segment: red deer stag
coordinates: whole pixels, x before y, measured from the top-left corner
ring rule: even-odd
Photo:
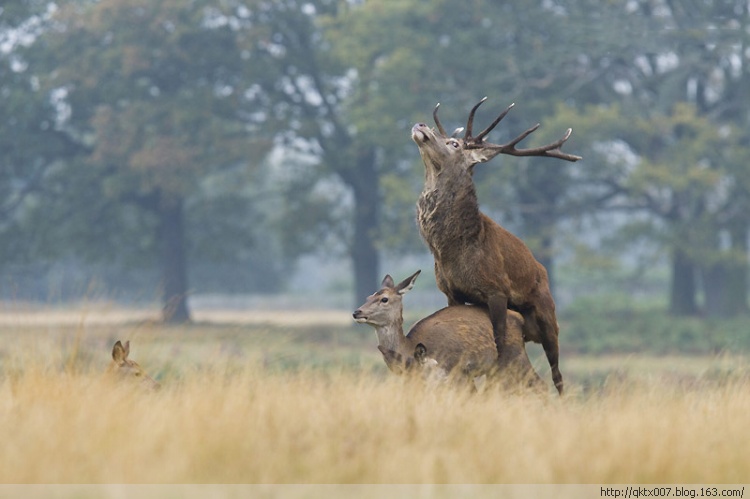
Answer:
[[[418,368],[435,379],[452,378],[458,381],[470,381],[486,374],[491,375],[506,386],[528,386],[538,389],[544,389],[544,383],[534,370],[526,353],[521,329],[523,320],[521,315],[513,311],[508,311],[506,340],[500,360],[493,337],[492,328],[487,309],[481,306],[461,305],[444,308],[418,321],[405,337],[403,330],[403,295],[412,289],[420,270],[397,285],[389,274],[383,279],[380,290],[368,297],[364,304],[352,314],[357,322],[368,324],[375,328],[379,343],[378,347],[389,369],[398,374]]]
[[[472,175],[475,164],[486,162],[499,154],[519,156],[541,156],[576,161],[581,157],[561,152],[560,148],[572,133],[570,128],[559,141],[537,148],[519,149],[515,146],[538,128],[538,124],[502,146],[484,141],[485,137],[505,116],[514,105],[509,106],[485,130],[473,136],[473,121],[476,110],[485,101],[486,97],[471,109],[463,138],[448,136],[437,116],[438,104],[433,113],[437,131],[421,123],[414,125],[411,132],[425,166],[425,184],[417,204],[417,219],[421,234],[434,256],[437,286],[447,296],[449,306],[469,303],[488,307],[496,345],[499,351],[505,342],[507,309],[516,310],[524,316],[523,339],[542,344],[552,370],[552,377],[559,394],[563,393],[563,380],[559,368],[558,326],[546,269],[534,257],[529,249],[521,240],[480,212]]]

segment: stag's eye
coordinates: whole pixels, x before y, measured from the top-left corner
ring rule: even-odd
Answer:
[[[382,297],[384,298],[381,298],[380,302],[382,303],[386,303],[388,302],[388,298],[386,297]]]
[[[447,143],[447,144],[455,149],[457,149],[460,147],[460,143],[455,139],[450,139]]]

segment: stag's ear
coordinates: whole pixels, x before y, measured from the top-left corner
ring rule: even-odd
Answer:
[[[488,148],[479,148],[475,149],[469,149],[469,155],[472,161],[472,167],[474,164],[488,162],[496,156],[502,152],[498,149]]]
[[[402,295],[411,290],[413,287],[418,276],[421,272],[421,270],[418,270],[411,276],[407,278],[396,286],[396,289],[399,294]]]
[[[393,278],[388,274],[387,274],[381,283],[381,288],[393,288],[395,285]]]

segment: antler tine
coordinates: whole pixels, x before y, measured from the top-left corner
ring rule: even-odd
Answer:
[[[487,96],[485,96],[476,104],[472,108],[469,115],[467,122],[466,130],[464,136],[464,141],[471,139],[472,137],[473,120],[474,120],[475,113],[479,106],[487,100]]]
[[[515,146],[529,135],[538,129],[540,125],[536,124],[511,141],[503,145],[487,144],[483,146],[497,150],[501,153],[516,156],[536,156],[551,157],[565,160],[575,162],[583,157],[562,152],[560,148],[568,139],[572,133],[572,128],[568,128],[563,137],[556,141],[547,145],[535,148],[525,149],[516,149]]]
[[[500,147],[505,147],[514,148],[519,143],[540,127],[540,123],[538,123],[531,127],[522,133],[514,139]],[[568,138],[571,132],[572,134],[572,129],[569,129],[567,134]],[[567,139],[567,137],[564,138]]]
[[[441,103],[437,103],[434,109],[433,113],[433,117],[439,132],[444,136],[448,136],[447,135],[439,119],[438,118],[438,111],[440,104]]]
[[[475,142],[481,142],[486,135],[494,129],[497,125],[508,113],[515,105],[514,103],[511,103],[489,126],[475,137]]]

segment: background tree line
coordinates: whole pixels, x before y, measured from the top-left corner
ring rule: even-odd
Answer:
[[[669,0],[493,2],[404,1],[76,0],[60,1],[8,0],[0,10],[0,274],[30,263],[38,269],[63,260],[133,278],[141,269],[160,269],[157,277],[146,271],[140,285],[160,287],[165,320],[189,320],[188,292],[211,289],[229,292],[276,291],[298,256],[317,252],[349,257],[354,271],[353,301],[359,302],[380,281],[382,254],[424,252],[414,225],[414,203],[421,187],[422,167],[408,131],[415,121],[426,121],[438,100],[445,123],[460,127],[470,106],[485,94],[491,97],[476,119],[487,122],[512,101],[518,104],[491,139],[497,143],[537,122],[544,124],[528,143],[549,141],[570,126],[575,131],[566,149],[584,156],[584,161],[569,166],[542,159],[500,158],[481,168],[476,175],[483,209],[524,238],[555,278],[562,255],[578,269],[610,269],[618,259],[637,260],[646,274],[665,258],[669,265],[669,310],[676,315],[746,313],[748,289],[748,229],[750,225],[750,14],[747,2],[737,0],[673,1]]]

